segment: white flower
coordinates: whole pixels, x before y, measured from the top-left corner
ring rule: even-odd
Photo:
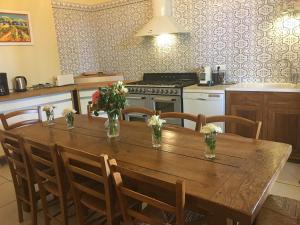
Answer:
[[[70,114],[74,114],[77,112],[72,108],[65,108],[63,111],[63,116],[65,117]]]
[[[123,86],[121,89],[121,93],[123,94],[127,94],[128,93],[128,89],[127,88]]]
[[[219,127],[211,123],[209,124],[208,124],[202,127],[200,131],[200,132],[204,134],[217,133],[222,133],[222,129]]]
[[[55,106],[49,105],[45,105],[42,110],[46,112],[54,110]]]
[[[123,86],[123,82],[122,81],[118,81],[117,83],[117,87],[122,87]]]
[[[166,121],[162,119],[161,120],[159,115],[153,115],[148,121],[148,126],[150,127],[154,126],[158,126],[161,127],[165,122],[166,124]]]

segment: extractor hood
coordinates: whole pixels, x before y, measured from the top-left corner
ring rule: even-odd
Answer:
[[[135,35],[138,36],[155,36],[163,34],[188,33],[187,32],[181,25],[177,23],[172,15],[172,0],[152,0],[153,14],[153,18]]]

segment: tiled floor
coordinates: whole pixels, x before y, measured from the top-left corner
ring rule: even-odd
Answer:
[[[0,168],[0,225],[19,225],[18,221],[18,217],[17,208],[13,186],[9,169],[7,165]],[[300,164],[287,163],[284,168],[273,188],[271,191],[272,194],[283,196],[299,200],[300,202]],[[29,215],[25,213],[24,216],[25,220],[21,225],[29,225],[31,224]],[[44,225],[43,214],[39,212],[38,221],[38,225]],[[73,223],[69,224],[75,224],[74,218],[72,218]]]

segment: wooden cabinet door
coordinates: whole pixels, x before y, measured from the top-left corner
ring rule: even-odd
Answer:
[[[255,121],[263,121],[263,106],[264,98],[263,94],[254,92],[226,92],[226,115],[232,115],[239,116],[245,118]],[[237,125],[226,125],[226,132],[235,133],[247,137],[253,137],[252,131],[247,128],[243,126]],[[263,138],[263,133],[261,133],[261,138]]]
[[[277,108],[269,108],[267,115],[268,116],[267,139],[273,141],[285,143],[290,144],[294,147],[292,152],[291,159],[300,160],[300,109]]]
[[[300,161],[300,93],[266,93],[265,116],[265,120],[268,120],[268,125],[266,131],[266,136],[268,140],[280,142],[290,144],[294,147],[290,159]]]

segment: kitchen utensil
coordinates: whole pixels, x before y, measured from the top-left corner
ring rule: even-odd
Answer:
[[[15,77],[15,91],[18,92],[22,92],[27,91],[27,79],[23,76],[19,76]]]

